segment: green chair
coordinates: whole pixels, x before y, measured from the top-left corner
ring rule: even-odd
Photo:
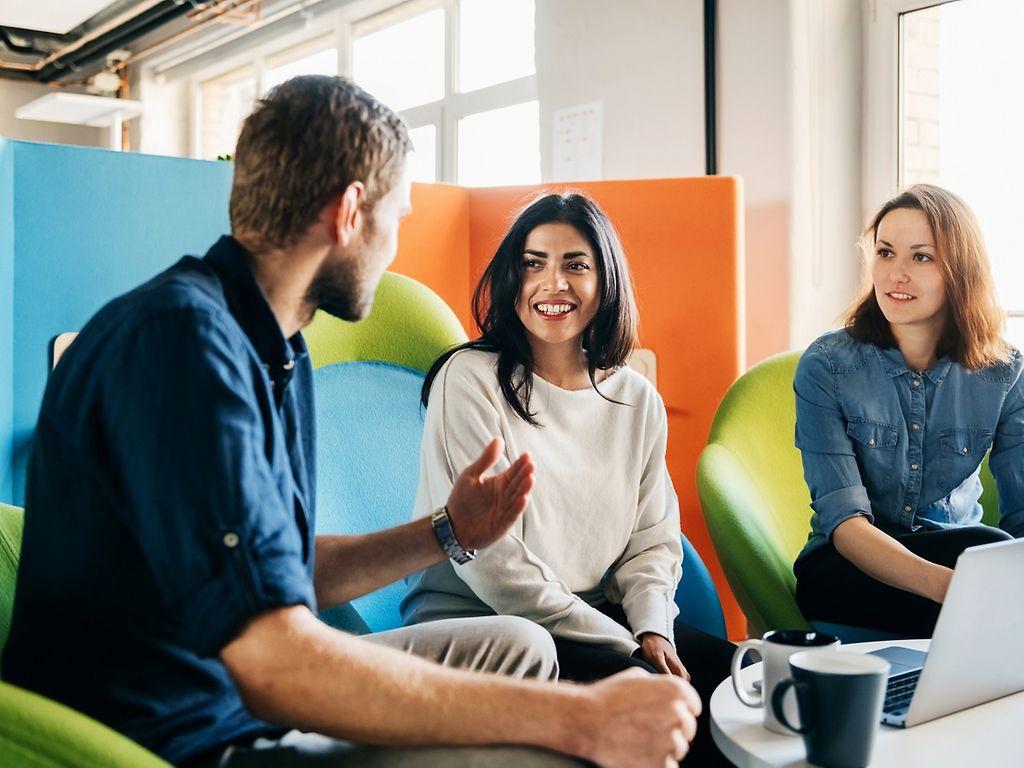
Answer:
[[[56,702],[9,684],[0,682],[0,765],[23,768],[170,768],[168,763],[105,725]],[[21,508],[0,504],[0,649],[4,645],[9,634],[15,581],[19,558],[24,514]]]
[[[803,479],[800,451],[794,446],[795,402],[792,383],[800,352],[789,352],[764,360],[737,380],[724,397],[711,428],[708,444],[700,455],[697,471],[698,494],[710,535],[731,588],[748,621],[748,633],[755,637],[771,629],[809,627],[796,604],[792,564],[810,535],[810,496]],[[982,469],[984,523],[997,524],[998,506],[994,482],[985,459]]]

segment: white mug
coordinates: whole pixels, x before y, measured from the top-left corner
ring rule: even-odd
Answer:
[[[733,658],[731,667],[732,681],[737,696],[744,705],[756,708],[761,707],[764,711],[764,727],[781,734],[792,734],[776,718],[771,706],[765,706],[765,702],[770,702],[775,686],[790,675],[788,664],[790,656],[798,652],[819,648],[837,648],[841,642],[832,635],[806,630],[778,630],[765,633],[761,639],[749,639],[739,644]],[[743,686],[740,677],[740,671],[743,660],[749,650],[756,650],[762,658],[762,685],[760,691]],[[797,721],[794,703],[790,699],[785,705],[793,708],[793,712],[785,711],[791,722]]]

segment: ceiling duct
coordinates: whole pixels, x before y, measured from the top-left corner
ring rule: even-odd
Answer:
[[[143,0],[129,4],[117,3],[113,6],[124,6],[123,12],[111,14],[103,13],[93,18],[100,23],[86,22],[70,34],[66,35],[8,27],[0,27],[0,75],[31,79],[44,83],[51,83],[98,62],[102,65],[105,56],[112,51],[124,48],[144,35],[194,11],[223,4],[217,0]],[[19,60],[7,61],[7,50]],[[100,17],[108,14],[110,18],[99,21]]]

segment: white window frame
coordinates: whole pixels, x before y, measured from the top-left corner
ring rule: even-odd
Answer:
[[[866,17],[866,54],[864,60],[864,140],[862,216],[865,220],[880,202],[893,196],[898,189],[902,122],[899,95],[899,52],[900,18],[902,14],[937,6],[957,0],[870,0]]]
[[[332,35],[338,53],[338,72],[349,77],[352,72],[352,44],[356,30],[368,24],[386,26],[435,8],[445,9],[445,91],[442,99],[400,111],[400,115],[411,129],[432,124],[436,126],[435,167],[436,182],[456,184],[458,169],[458,124],[463,117],[538,99],[536,74],[462,93],[459,89],[458,76],[459,37],[458,26],[459,0],[356,0],[337,9],[310,18],[304,28],[237,53],[195,73],[188,79],[191,107],[189,152],[192,157],[200,157],[202,145],[202,83],[245,66],[253,67],[257,82],[257,93],[262,95],[268,60],[289,49]]]
[[[202,133],[202,84],[240,68],[252,66],[256,79],[256,91],[259,96],[263,96],[265,79],[269,60],[294,48],[307,45],[321,39],[331,38],[338,51],[338,71],[343,74],[347,54],[342,46],[344,37],[336,13],[313,18],[303,29],[276,37],[270,42],[239,52],[197,72],[189,77],[189,89],[191,108],[189,153],[192,158],[200,158],[203,140]]]
[[[870,0],[866,22],[867,26],[866,35],[867,47],[864,62],[865,97],[862,219],[866,220],[881,201],[891,198],[899,188],[901,160],[899,154],[902,143],[901,105],[899,101],[899,78],[900,18],[901,14],[927,9],[960,0]],[[1014,318],[1024,317],[1024,309],[1012,308],[1007,310],[1007,316]]]
[[[352,42],[358,28],[369,24],[387,26],[436,8],[445,9],[445,94],[441,100],[403,110],[399,113],[411,130],[431,124],[436,125],[436,181],[443,183],[458,183],[458,125],[460,120],[470,115],[537,100],[537,73],[520,78],[488,86],[466,93],[460,92],[458,78],[459,46],[459,0],[409,0],[388,7],[375,13],[351,14],[348,19],[345,51],[347,57],[343,72],[352,73]]]

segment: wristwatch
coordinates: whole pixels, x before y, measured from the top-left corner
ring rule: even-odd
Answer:
[[[451,560],[460,565],[465,564],[476,558],[476,549],[467,550],[462,547],[456,538],[448,512],[447,507],[443,507],[432,515],[431,522],[434,531],[440,545]]]

